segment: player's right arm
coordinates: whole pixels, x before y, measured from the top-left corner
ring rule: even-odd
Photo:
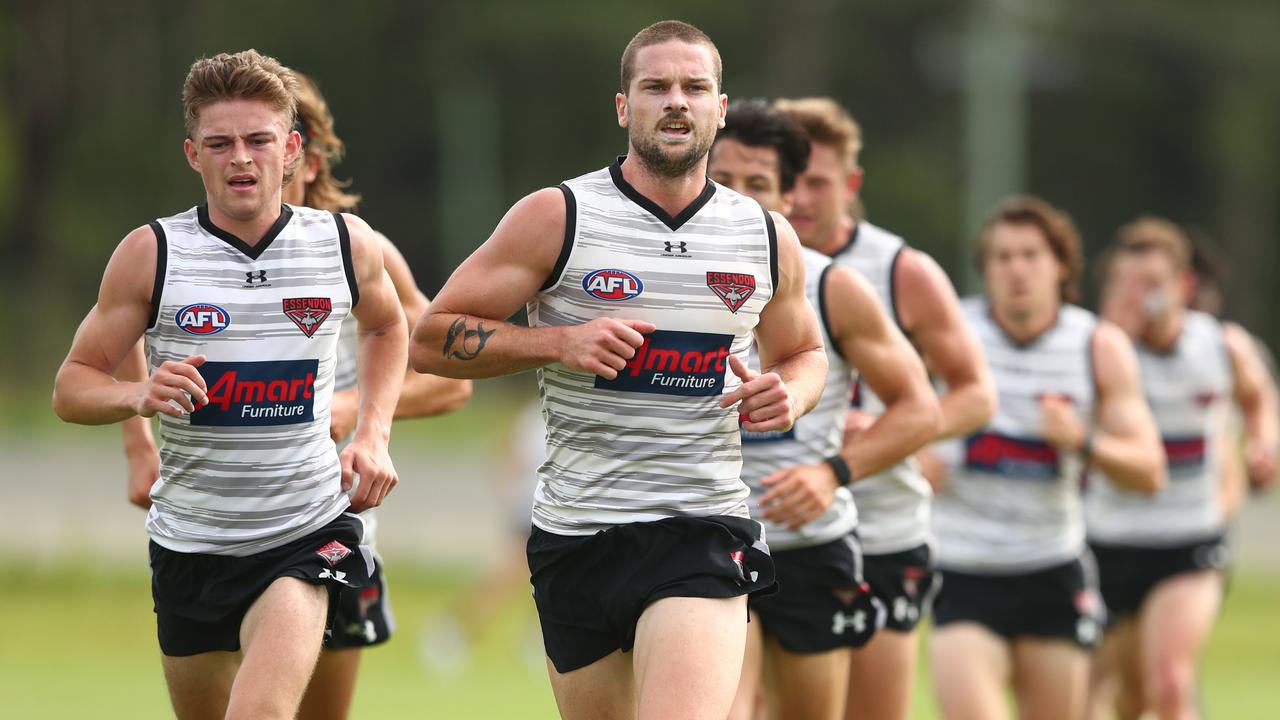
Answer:
[[[149,226],[143,226],[128,234],[116,249],[104,273],[97,301],[78,328],[70,350],[56,376],[52,407],[63,421],[84,424],[108,424],[137,415],[149,417],[161,412],[177,416],[195,409],[195,403],[207,403],[205,383],[196,369],[204,360],[203,356],[193,356],[179,362],[167,361],[144,381],[120,382],[111,375],[145,330],[149,319],[157,256],[155,234]]]
[[[565,197],[559,188],[545,188],[523,198],[508,211],[488,240],[458,267],[414,327],[410,344],[410,360],[415,371],[457,378],[484,378],[514,373],[559,362],[572,369],[590,372],[612,380],[643,342],[643,334],[656,328],[649,322],[602,317],[581,325],[540,328],[523,328],[505,321],[538,292],[555,268],[563,245],[567,219]]]

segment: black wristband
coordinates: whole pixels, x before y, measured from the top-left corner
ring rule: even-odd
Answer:
[[[824,459],[825,461],[833,470],[840,486],[847,486],[851,483],[852,475],[849,467],[847,463],[841,455],[837,454]]]
[[[1079,451],[1080,454],[1086,461],[1091,460],[1093,451],[1094,439],[1094,434],[1090,431],[1086,436]]]

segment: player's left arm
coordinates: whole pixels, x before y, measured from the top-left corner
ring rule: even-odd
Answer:
[[[354,473],[360,476],[359,486],[351,499],[352,507],[356,512],[379,505],[398,480],[387,450],[394,411],[399,397],[407,363],[408,334],[406,319],[384,265],[382,248],[376,234],[364,221],[354,215],[342,214],[350,235],[352,260],[359,296],[358,302],[352,311],[358,322],[357,377],[359,392],[359,411],[352,443],[341,454],[343,488],[350,489]]]
[[[1061,449],[1088,450],[1090,463],[1117,484],[1138,492],[1155,493],[1166,483],[1166,460],[1154,418],[1142,392],[1136,353],[1127,335],[1118,327],[1104,321],[1098,324],[1093,337],[1091,354],[1097,391],[1096,430],[1091,436],[1082,422],[1076,428],[1061,418],[1073,412],[1063,399],[1046,398],[1045,433],[1047,438]]]
[[[159,452],[152,430],[150,419],[136,415],[121,421],[123,447],[127,462],[127,495],[130,502],[143,509],[149,509],[151,502],[149,496],[151,488],[159,478]],[[148,373],[143,340],[139,339],[113,373],[113,377],[122,382],[142,382],[146,380]]]
[[[465,405],[471,397],[472,384],[470,380],[447,378],[432,374],[418,373],[407,367],[394,415],[394,419],[403,419],[436,416],[454,411]],[[384,265],[410,327],[429,308],[429,299],[418,286],[409,265],[400,251],[384,234],[374,231],[382,250]],[[354,427],[359,401],[359,388],[350,388],[334,394],[334,405],[331,423],[334,440],[346,437]]]
[[[793,229],[779,213],[772,213],[777,235],[778,282],[773,295],[762,311],[755,331],[762,371],[757,373],[749,369],[734,355],[729,358],[731,369],[744,381],[740,387],[723,398],[720,407],[729,407],[740,400],[739,412],[744,416],[743,429],[754,432],[785,431],[816,404],[825,384],[827,361],[817,318],[805,295],[805,271],[801,247]]]
[[[1253,338],[1241,327],[1233,323],[1223,323],[1224,342],[1232,366],[1234,381],[1234,399],[1240,409],[1244,421],[1245,441],[1245,467],[1251,485],[1256,488],[1266,488],[1275,481],[1277,466],[1277,448],[1280,443],[1280,419],[1277,415],[1277,387],[1260,357]]]

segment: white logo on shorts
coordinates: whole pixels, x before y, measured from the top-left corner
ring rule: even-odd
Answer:
[[[834,612],[832,623],[832,633],[839,635],[844,634],[845,630],[851,627],[858,633],[864,633],[867,628],[865,611],[859,610],[851,615],[847,615],[841,611]]]
[[[344,584],[349,584],[345,579],[346,573],[343,571],[333,571],[328,568],[323,568],[318,577],[320,579],[331,579]]]

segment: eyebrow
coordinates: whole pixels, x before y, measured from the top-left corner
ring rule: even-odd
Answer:
[[[201,136],[201,141],[203,142],[232,139],[235,135],[220,133]],[[242,137],[251,138],[262,135],[272,135],[271,129],[257,129],[244,134]]]
[[[685,84],[702,83],[710,84],[714,82],[712,76],[686,76],[678,79]],[[641,84],[648,83],[666,83],[671,81],[671,77],[654,77],[642,77],[637,82]]]

